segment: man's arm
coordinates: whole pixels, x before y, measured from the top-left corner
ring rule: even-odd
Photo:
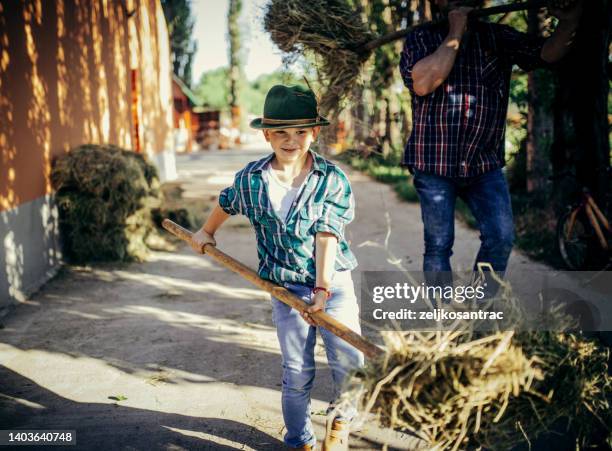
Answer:
[[[412,70],[413,90],[419,96],[428,95],[439,87],[447,78],[455,62],[463,36],[467,28],[468,13],[473,9],[465,6],[460,8],[451,10],[448,15],[449,23],[449,32],[446,38],[435,52],[420,60],[415,64]]]
[[[564,57],[568,52],[571,46],[580,18],[582,11],[582,1],[580,0],[570,9],[566,10],[559,10],[551,9],[550,13],[559,19],[559,23],[551,37],[545,41],[541,51],[540,57],[548,63],[553,63],[558,61]]]

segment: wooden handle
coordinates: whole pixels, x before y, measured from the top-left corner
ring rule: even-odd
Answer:
[[[204,246],[204,253],[210,256],[219,263],[240,275],[258,287],[268,292],[282,302],[301,312],[305,311],[310,305],[286,289],[272,282],[260,278],[256,272],[218,249],[210,243]],[[383,350],[323,311],[310,314],[318,324],[363,352],[366,357],[373,359],[383,354]],[[164,219],[162,225],[166,230],[184,241],[191,242],[193,233],[168,219]]]
[[[551,0],[527,0],[528,1],[520,1],[503,5],[473,10],[469,15],[473,17],[480,17],[529,9],[537,9],[548,5]],[[429,24],[436,24],[446,22],[446,18],[442,19],[412,26],[380,36],[368,42],[358,45],[355,49],[356,52],[361,54],[366,52],[370,52],[376,48],[404,37],[415,28],[421,26]],[[552,0],[555,6],[571,4],[576,0]]]

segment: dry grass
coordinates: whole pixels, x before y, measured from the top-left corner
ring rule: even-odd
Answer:
[[[369,41],[374,37],[348,2],[341,0],[316,0],[305,2],[294,0],[273,0],[268,3],[264,20],[265,29],[270,33],[272,39],[282,51],[288,54],[290,58],[308,52],[315,56],[320,79],[326,90],[320,100],[320,107],[323,114],[333,114],[357,81],[362,66],[372,53],[355,51],[359,45]]]
[[[53,186],[57,190],[56,197],[60,215],[60,224],[65,255],[73,262],[143,260],[148,253],[145,241],[155,229],[151,219],[151,209],[160,205],[161,199],[156,169],[139,154],[110,145],[84,145],[74,149],[55,162],[52,173]]]
[[[503,330],[486,333],[466,329],[442,332],[383,331],[387,352],[383,358],[370,362],[352,378],[346,400],[357,398],[364,417],[373,413],[381,425],[412,433],[426,441],[432,450],[477,448],[496,449],[509,449],[518,444],[530,441],[555,428],[565,420],[578,439],[578,447],[585,449],[594,436],[594,431],[605,431],[610,438],[612,416],[610,409],[612,381],[608,368],[609,349],[597,342],[577,333],[564,333],[549,331],[516,332]],[[519,303],[514,300],[510,287],[505,283],[500,297],[492,302],[506,301],[519,308]],[[545,319],[558,325],[550,330],[559,330],[559,324],[568,324],[568,318],[556,310]]]

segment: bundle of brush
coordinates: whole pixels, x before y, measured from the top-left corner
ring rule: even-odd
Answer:
[[[370,56],[372,50],[356,51],[358,44],[370,41],[374,37],[347,0],[314,0],[307,2],[296,0],[271,0],[267,5],[264,20],[265,30],[270,33],[273,42],[291,58],[306,52],[314,52],[321,78],[326,88],[320,100],[320,107],[323,114],[330,114],[337,110],[339,104],[355,83],[361,70],[363,64]]]
[[[372,362],[353,376],[348,397],[358,398],[363,414],[373,414],[383,426],[411,433],[424,440],[431,450],[462,449],[510,449],[517,445],[530,442],[562,424],[569,429],[582,448],[597,436],[607,437],[611,429],[610,399],[612,382],[608,369],[609,350],[596,342],[577,334],[539,331],[520,332],[504,331],[477,333],[467,330],[441,332],[408,332],[396,331],[383,333],[387,350],[385,357]]]
[[[184,190],[179,182],[166,182],[161,186],[162,200],[161,207],[152,209],[152,217],[155,225],[163,231],[162,221],[167,218],[187,229],[198,229],[205,219],[204,213],[210,209],[210,205],[206,200],[199,197],[195,198],[191,197],[184,197]]]
[[[110,145],[84,145],[70,151],[56,161],[51,174],[52,183],[57,192],[56,196],[60,217],[60,226],[65,256],[71,261],[79,263],[91,261],[119,261],[142,260],[147,256],[146,238],[154,231],[150,210],[160,204],[159,183],[156,170],[142,155]]]

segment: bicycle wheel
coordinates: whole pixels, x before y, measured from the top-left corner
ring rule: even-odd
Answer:
[[[592,246],[594,233],[590,224],[582,212],[577,215],[572,228],[570,236],[568,236],[571,215],[573,210],[570,210],[560,217],[557,224],[557,241],[560,254],[564,262],[569,269],[576,270],[582,270],[586,269],[589,258],[589,252]]]

